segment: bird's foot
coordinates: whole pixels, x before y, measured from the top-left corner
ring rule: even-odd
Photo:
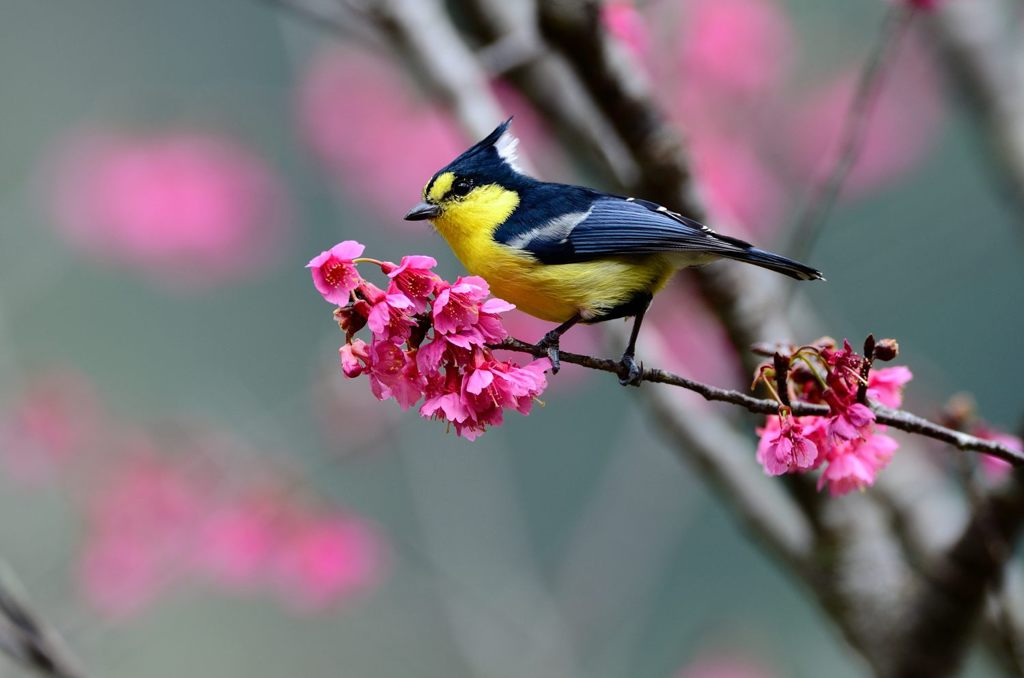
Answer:
[[[550,361],[552,374],[557,374],[560,369],[560,358],[559,353],[560,335],[554,332],[548,332],[535,346],[536,349],[545,351]]]
[[[622,370],[625,374],[619,378],[620,384],[624,386],[639,386],[642,380],[643,371],[641,366],[637,364],[632,354],[627,353],[622,356],[620,363]]]

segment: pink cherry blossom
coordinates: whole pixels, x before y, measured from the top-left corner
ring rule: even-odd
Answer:
[[[867,394],[869,398],[891,408],[899,408],[902,404],[904,386],[913,378],[912,372],[906,366],[896,366],[880,369],[872,369],[869,375]]]
[[[463,329],[473,328],[479,320],[481,305],[489,293],[489,286],[485,280],[477,276],[459,277],[453,285],[444,287],[438,294],[433,306],[433,319],[435,331],[444,334],[453,333]]]
[[[451,359],[452,356],[444,334],[430,342],[421,346],[417,353],[416,359],[418,369],[423,375],[431,376],[437,373],[446,358]]]
[[[839,496],[854,490],[859,490],[872,485],[876,479],[878,471],[889,462],[899,443],[887,435],[875,434],[866,439],[840,445],[830,453],[828,463],[818,482],[819,490],[827,484],[831,495]]]
[[[364,250],[364,246],[356,241],[349,240],[341,242],[311,259],[307,266],[311,271],[314,286],[328,302],[341,306],[348,303],[350,293],[360,285],[362,279],[353,263],[353,259],[360,257]]]
[[[418,370],[414,355],[390,342],[374,342],[370,348],[371,361],[370,372],[371,390],[379,400],[395,399],[403,410],[408,409],[418,401],[421,396],[424,381]]]
[[[461,424],[469,418],[470,412],[463,400],[461,375],[455,369],[449,369],[444,375],[436,374],[428,380],[425,403],[420,408],[420,416],[446,420]]]
[[[776,476],[800,470],[814,468],[817,464],[819,456],[818,448],[814,441],[805,433],[803,424],[790,414],[784,417],[770,416],[765,427],[760,431],[761,436],[757,451],[757,459],[762,465],[768,475]]]
[[[853,403],[834,407],[832,416],[829,420],[828,433],[835,441],[848,441],[864,436],[866,431],[875,421],[874,413],[867,407],[860,403]]]
[[[854,490],[858,490],[873,483],[875,475],[870,466],[856,454],[840,454],[830,461],[819,478],[818,485],[819,490],[827,485],[831,494],[836,497]]]
[[[409,314],[413,309],[413,304],[403,293],[397,292],[385,295],[384,299],[373,305],[369,314],[367,324],[377,341],[388,341],[395,344],[400,345],[410,338],[412,327],[416,325],[416,320]]]
[[[291,536],[279,546],[278,579],[278,593],[284,603],[296,612],[315,613],[347,602],[352,596],[373,588],[381,580],[386,566],[383,542],[374,529],[362,520],[346,514],[308,516],[294,527]]]
[[[427,309],[429,296],[433,294],[440,280],[439,276],[431,270],[438,264],[433,257],[418,255],[403,257],[398,266],[390,270],[387,274],[391,281],[389,292],[393,293],[400,292],[411,301],[416,312],[421,313]]]
[[[54,219],[61,235],[74,249],[100,262],[131,269],[171,289],[182,290],[251,277],[261,272],[280,252],[287,224],[283,187],[268,165],[252,151],[227,138],[207,131],[171,130],[155,133],[98,132],[85,134],[68,144],[56,158],[54,175]]]
[[[508,336],[501,317],[515,306],[498,298],[488,298],[489,287],[481,277],[463,276],[450,285],[429,270],[437,263],[427,256],[404,257],[400,266],[385,261],[380,267],[391,279],[387,293],[361,278],[350,301],[334,313],[347,338],[338,353],[343,373],[350,379],[367,373],[372,394],[381,401],[393,398],[406,410],[424,398],[419,411],[424,418],[443,419],[453,426],[458,435],[471,439],[503,421],[505,408],[528,414],[536,397],[548,386],[543,371],[551,366],[546,358],[523,366],[495,359],[489,346]],[[364,314],[373,339],[369,345],[354,336],[361,328]]]

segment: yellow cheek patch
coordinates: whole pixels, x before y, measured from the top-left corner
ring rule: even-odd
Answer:
[[[431,187],[429,184],[429,194],[424,188],[424,199],[437,205],[449,191],[455,179],[455,174],[451,172],[445,172],[435,178]]]
[[[519,204],[519,195],[496,184],[491,184],[475,188],[464,198],[444,204],[443,218],[457,230],[463,231],[466,235],[479,233],[490,236],[499,225],[506,221]]]

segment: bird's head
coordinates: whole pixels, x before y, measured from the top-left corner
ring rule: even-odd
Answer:
[[[509,131],[510,117],[486,137],[468,149],[447,165],[434,174],[423,190],[423,201],[406,214],[405,220],[431,220],[445,238],[468,235],[473,232],[491,231],[507,219],[519,204],[521,187],[530,180],[522,174],[516,160],[517,139]]]

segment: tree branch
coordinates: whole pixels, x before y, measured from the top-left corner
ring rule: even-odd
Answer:
[[[958,540],[941,559],[936,560],[926,573],[915,607],[909,611],[907,628],[898,643],[892,666],[883,675],[898,677],[948,675],[955,672],[962,657],[961,649],[981,616],[990,586],[1001,579],[1003,567],[1012,554],[1014,543],[1024,523],[1024,471],[1016,469],[1011,483],[1004,489],[986,498],[975,512]]]
[[[31,609],[15,580],[12,572],[0,562],[0,650],[23,666],[40,675],[55,678],[81,678],[82,674],[77,660],[72,656],[60,636]]]
[[[983,439],[939,425],[910,412],[888,408],[876,403],[871,403],[877,423],[944,442],[964,451],[981,452],[1006,461],[1016,466],[1024,466],[1024,453],[997,442]],[[769,415],[778,413],[779,403],[773,400],[757,398],[735,390],[721,388],[693,380],[656,368],[643,368],[640,381],[676,386],[697,393],[709,401],[724,402],[742,407],[753,413]],[[558,353],[563,362],[610,373],[623,377],[627,374],[621,363],[617,361],[564,352]],[[546,350],[516,339],[510,338],[492,348],[526,353],[539,357],[546,355]],[[795,416],[828,416],[830,412],[827,405],[793,402],[790,407]]]
[[[948,72],[981,124],[990,158],[1001,173],[1001,182],[1018,209],[1024,209],[1024,63],[1019,52],[1022,48],[1012,42],[1007,27],[1015,24],[1006,3],[998,0],[973,0],[969,2],[941,2],[927,22],[933,39],[943,53]],[[1012,36],[1019,39],[1019,31]]]

